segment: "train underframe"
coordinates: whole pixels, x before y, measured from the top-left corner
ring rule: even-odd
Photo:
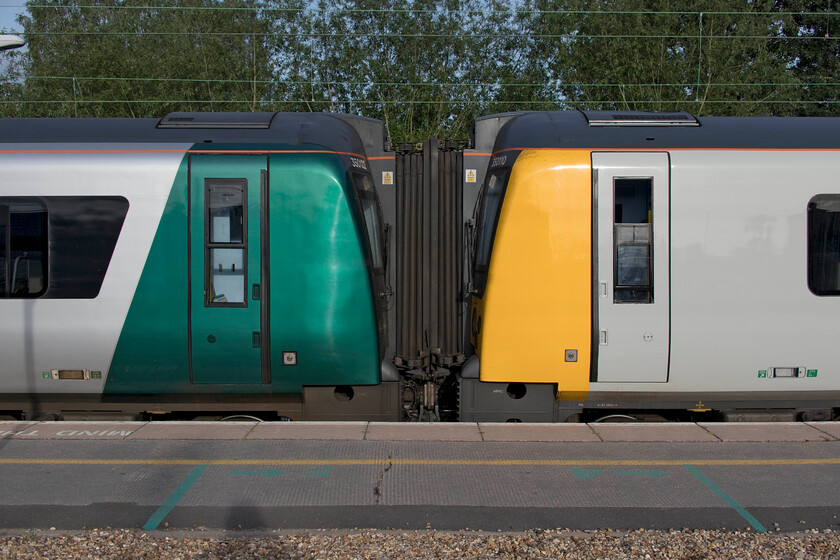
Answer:
[[[0,397],[0,418],[8,420],[119,420],[216,419],[241,416],[270,421],[488,422],[518,423],[698,421],[772,422],[795,421],[828,421],[840,419],[840,392],[814,393],[621,393],[591,392],[585,401],[565,401],[556,399],[556,384],[489,383],[463,378],[456,372],[444,370],[434,376],[406,373],[398,381],[384,382],[375,386],[305,387],[302,394],[284,395],[191,394],[187,395],[94,395],[76,394],[54,395],[7,395]]]

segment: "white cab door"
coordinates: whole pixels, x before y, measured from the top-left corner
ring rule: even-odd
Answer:
[[[597,382],[668,382],[670,331],[669,186],[669,157],[667,153],[593,153],[593,163],[596,227],[597,265],[595,273],[595,302],[597,366],[596,377]]]

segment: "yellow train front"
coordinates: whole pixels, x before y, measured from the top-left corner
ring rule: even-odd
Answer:
[[[486,173],[474,208],[468,329],[475,353],[461,369],[459,419],[469,421],[562,421],[613,416],[690,418],[702,415],[732,420],[831,419],[840,405],[840,348],[836,318],[840,315],[840,124],[833,118],[696,118],[686,113],[587,112],[519,112],[479,120],[476,131],[494,140]]]

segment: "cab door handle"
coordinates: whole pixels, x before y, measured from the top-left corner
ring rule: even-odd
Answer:
[[[253,284],[252,287],[252,299],[257,301],[261,299],[261,285],[259,284]]]

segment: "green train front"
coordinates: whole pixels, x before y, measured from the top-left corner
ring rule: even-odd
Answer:
[[[39,191],[42,180],[33,179],[22,194],[19,185],[1,182],[0,204],[9,224],[2,254],[8,279],[30,241],[24,216],[39,199],[46,223],[39,274],[48,287],[32,293],[5,293],[6,317],[37,308],[42,316],[30,325],[42,340],[55,340],[55,350],[37,344],[33,358],[3,366],[2,408],[65,414],[73,410],[270,412],[293,418],[394,418],[395,389],[382,384],[382,364],[387,341],[385,306],[385,250],[381,212],[361,132],[375,137],[367,145],[383,144],[381,125],[375,121],[345,117],[264,113],[248,115],[218,114],[174,114],[148,128],[149,121],[96,120],[88,133],[84,121],[56,123],[79,128],[76,137],[105,137],[107,142],[63,143],[33,120],[0,120],[6,131],[0,165],[32,165],[63,177],[88,176],[87,184],[65,188],[60,197]],[[119,202],[124,210],[115,212],[110,229],[117,231],[99,291],[69,304],[66,296],[50,297],[53,280],[51,263],[62,258],[76,259],[82,272],[87,258],[85,247],[70,257],[48,250],[59,231],[60,206],[67,200],[95,193]],[[149,200],[162,196],[162,185],[137,185],[136,175],[170,166],[179,159],[159,214]],[[125,177],[115,183],[106,170],[121,167]],[[115,321],[120,303],[125,305],[124,321]],[[97,315],[108,333],[96,334]],[[153,173],[155,182],[166,173]],[[8,136],[19,136],[12,146]]]

